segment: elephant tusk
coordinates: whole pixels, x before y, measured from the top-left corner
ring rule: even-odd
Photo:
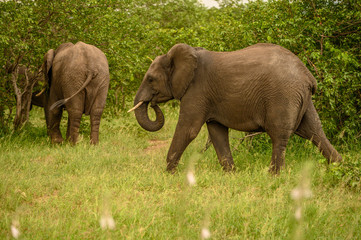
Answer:
[[[143,104],[143,101],[140,101],[138,104],[129,110],[128,109],[128,113],[135,110],[136,109],[141,105]]]
[[[146,57],[153,62],[154,60],[148,56]]]
[[[43,88],[39,93],[35,95],[37,97],[41,95],[46,89],[47,88]]]

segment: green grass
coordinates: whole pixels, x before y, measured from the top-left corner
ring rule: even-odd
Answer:
[[[205,227],[209,229],[212,239],[361,239],[361,196],[359,188],[352,188],[341,178],[335,178],[332,174],[332,167],[324,163],[322,156],[314,146],[296,137],[291,138],[286,155],[286,167],[277,178],[267,173],[272,149],[267,135],[256,136],[253,140],[238,144],[243,133],[231,131],[231,144],[237,170],[234,174],[224,173],[219,164],[213,147],[202,153],[207,137],[206,127],[202,129],[198,137],[192,142],[183,155],[176,174],[172,175],[165,172],[167,151],[176,125],[178,115],[176,110],[163,106],[166,120],[164,128],[155,134],[142,130],[136,122],[133,114],[121,114],[116,117],[106,116],[102,119],[99,146],[89,146],[89,118],[85,117],[81,126],[81,140],[75,147],[68,144],[52,146],[46,134],[44,116],[38,108],[31,112],[30,124],[20,132],[0,139],[0,239],[12,239],[10,226],[15,224],[21,234],[19,239],[200,239],[201,228]],[[297,200],[292,199],[291,191],[297,187],[310,188],[313,197]],[[361,155],[353,146],[341,149],[346,161],[360,161]],[[115,220],[115,230],[101,229],[100,220],[107,212]],[[188,186],[186,179],[188,169],[194,169],[196,186]],[[295,210],[301,206],[301,218],[296,221]],[[61,130],[65,132],[65,118]]]

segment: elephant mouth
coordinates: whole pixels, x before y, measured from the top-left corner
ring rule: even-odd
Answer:
[[[127,111],[128,113],[133,111],[140,107],[143,103],[150,103],[150,105],[152,108],[156,106],[160,103],[168,102],[169,100],[173,99],[173,97],[163,96],[158,95],[154,95],[151,101],[140,101],[132,108]]]
[[[160,103],[168,102],[169,100],[173,99],[173,96],[167,96],[159,93],[154,95],[153,96],[151,102],[150,100],[151,106],[154,106]]]

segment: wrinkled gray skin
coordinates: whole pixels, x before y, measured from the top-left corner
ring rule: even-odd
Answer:
[[[320,120],[311,99],[311,95],[316,91],[316,80],[298,57],[286,49],[276,45],[268,44],[257,44],[238,51],[230,52],[214,52],[192,47],[185,44],[177,44],[170,49],[168,53],[157,57],[150,66],[135,97],[134,106],[141,101],[145,101],[135,112],[138,123],[145,129],[151,131],[157,131],[163,126],[164,120],[163,115],[157,104],[173,99],[181,100],[179,119],[167,157],[167,171],[174,172],[181,156],[187,146],[198,134],[203,124],[207,124],[208,130],[219,160],[224,170],[229,171],[234,169],[234,164],[229,145],[228,132],[229,128],[247,132],[264,131],[270,136],[273,146],[272,158],[269,171],[277,174],[284,165],[285,151],[288,140],[293,133],[310,140],[317,146],[329,162],[341,161],[342,157],[334,148],[326,137],[322,129]],[[150,102],[156,113],[156,121],[151,121],[148,116],[147,107]]]
[[[91,127],[91,131],[90,140],[92,144],[97,144],[99,140],[99,126],[102,113],[105,106],[109,83],[109,71],[107,59],[103,52],[94,46],[81,42],[75,44],[69,43],[65,43],[59,46],[56,50],[50,49],[44,56],[43,70],[45,79],[48,83],[48,90],[37,97],[37,93],[33,93],[32,100],[33,105],[44,107],[46,121],[48,132],[52,143],[60,143],[64,141],[59,128],[64,107],[68,112],[68,117],[67,138],[70,142],[75,144],[77,141],[82,114],[90,115]]]

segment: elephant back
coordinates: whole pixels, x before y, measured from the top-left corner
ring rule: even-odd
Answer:
[[[107,60],[105,54],[100,50],[94,46],[81,42],[79,42],[74,45],[65,44],[59,49],[57,49],[57,53],[54,59],[53,68],[53,78],[57,85],[61,86],[58,91],[57,95],[63,97],[64,99],[58,101],[51,106],[51,109],[61,106],[78,94],[83,94],[85,98],[84,107],[84,113],[89,114],[100,89],[108,89],[109,83],[109,69]]]

